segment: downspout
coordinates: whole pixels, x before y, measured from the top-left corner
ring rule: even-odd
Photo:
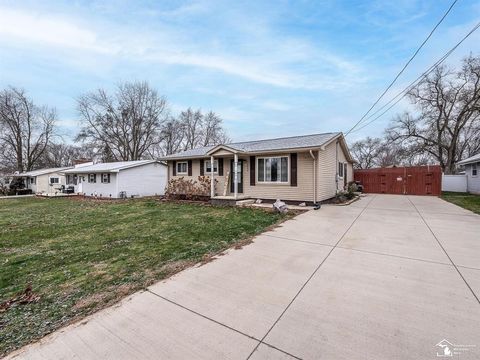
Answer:
[[[309,151],[309,152],[313,160],[313,202],[315,205],[317,201],[315,200],[317,199],[316,192],[317,185],[316,182],[316,159],[314,155],[312,150]]]
[[[338,193],[338,182],[339,178],[338,169],[338,139],[336,142],[336,158],[335,167],[336,171],[335,173],[335,177],[336,193]]]

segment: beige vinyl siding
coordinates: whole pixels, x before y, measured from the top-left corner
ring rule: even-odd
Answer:
[[[336,157],[336,142],[332,142],[332,143],[326,146],[324,150],[318,150],[318,158],[317,195],[317,201],[321,201],[329,199],[335,196],[336,192],[336,169],[337,164]]]
[[[352,163],[348,163],[347,168],[348,166],[347,181],[348,183],[353,181],[354,180],[353,171],[354,173],[353,165]]]
[[[231,156],[232,154],[233,153],[229,151],[224,149],[221,149],[217,151],[213,154],[214,157],[219,156]]]
[[[338,184],[336,181],[338,166],[338,162],[347,163],[347,183],[353,180],[353,164],[347,161],[347,159],[345,151],[339,142],[335,141],[325,147],[325,150],[319,150],[318,155],[319,159],[318,164],[319,170],[318,168],[319,173],[317,181],[318,191],[317,200],[321,201],[329,199],[336,195],[337,189],[342,190],[344,186],[344,178],[339,178]]]
[[[297,152],[297,186],[290,186],[290,172],[289,174],[289,183],[258,183],[257,178],[255,187],[250,185],[250,156],[240,155],[238,160],[243,160],[243,193],[239,193],[239,196],[245,196],[253,198],[270,199],[274,200],[277,199],[295,201],[305,201],[309,202],[326,200],[335,196],[337,189],[336,177],[338,164],[338,160],[347,163],[348,181],[353,180],[353,171],[352,164],[347,162],[345,152],[339,142],[337,155],[337,142],[333,141],[322,150],[312,152],[316,158],[316,199],[314,199],[314,182],[313,178],[314,170],[314,162],[309,152],[305,151],[301,152]],[[233,154],[227,157],[223,157],[224,161],[224,176],[214,175],[219,182],[216,186],[216,195],[223,195],[224,184],[227,179],[226,177],[230,170],[230,163],[233,158]],[[200,173],[200,160],[196,159],[192,161],[192,176],[177,175],[175,178],[183,177],[187,179],[197,180]],[[290,157],[290,153],[277,153],[275,154],[260,154],[255,157],[282,156],[286,156]],[[169,178],[173,178],[173,162],[169,161]],[[343,189],[343,179],[340,179],[338,187]],[[227,195],[234,195],[230,190],[230,183],[227,189]],[[216,154],[224,153],[223,149]]]
[[[243,195],[251,196],[253,198],[272,199],[276,199],[298,201],[304,201],[313,202],[313,160],[308,152],[299,152],[297,155],[297,186],[290,186],[290,183],[286,184],[280,184],[256,183],[255,187],[250,185],[250,157],[239,157],[244,160],[243,176],[244,184],[244,191]],[[275,154],[271,156],[288,156],[291,154]],[[258,156],[263,158],[263,155]]]
[[[57,189],[66,184],[66,177],[57,172],[53,173],[51,173],[40,175],[36,177],[36,192],[39,193],[54,193],[59,191]],[[58,177],[59,179],[59,183],[57,184],[50,185],[49,181],[50,177]]]
[[[348,166],[348,164],[345,152],[344,151],[342,146],[338,142],[337,149],[337,170],[338,168],[338,162],[340,162],[343,164],[347,163]],[[339,176],[339,180],[337,184],[337,189],[340,190],[344,190],[344,178]],[[351,173],[350,169],[347,165],[347,183],[348,183]]]
[[[173,162],[169,160],[168,165],[169,179],[175,178],[179,178],[183,177],[186,180],[191,180],[198,181],[198,177],[200,176],[200,160],[195,158],[192,162],[192,176],[184,175],[179,175],[173,176]],[[225,179],[226,175],[230,168],[230,164],[229,159],[224,159],[224,176],[219,176],[218,174],[214,174],[214,177],[217,181],[215,189],[216,195],[223,195],[223,191]],[[209,176],[205,172],[204,175]],[[183,161],[177,161],[178,163]]]

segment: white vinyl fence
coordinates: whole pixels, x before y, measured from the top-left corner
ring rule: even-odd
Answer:
[[[447,175],[443,174],[442,177],[442,191],[461,192],[467,192],[467,176],[465,175]]]

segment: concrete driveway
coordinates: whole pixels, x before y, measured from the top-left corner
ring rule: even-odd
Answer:
[[[258,236],[253,243],[240,250],[234,250],[203,266],[189,269],[125,300],[16,353],[20,358],[39,359],[75,358],[80,359],[277,359],[433,359],[451,349],[455,359],[480,359],[480,216],[433,197],[370,195],[346,207],[328,206],[301,215],[273,231]]]

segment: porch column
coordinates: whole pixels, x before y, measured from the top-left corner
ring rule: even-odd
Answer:
[[[235,152],[234,157],[233,177],[234,181],[234,197],[235,201],[237,199],[238,191],[238,175],[237,171],[238,167],[238,156]]]
[[[214,174],[214,170],[213,172],[214,166],[214,157],[212,156],[210,157],[211,165],[211,175],[210,173],[211,179],[211,197],[212,199],[215,195],[215,189]]]

